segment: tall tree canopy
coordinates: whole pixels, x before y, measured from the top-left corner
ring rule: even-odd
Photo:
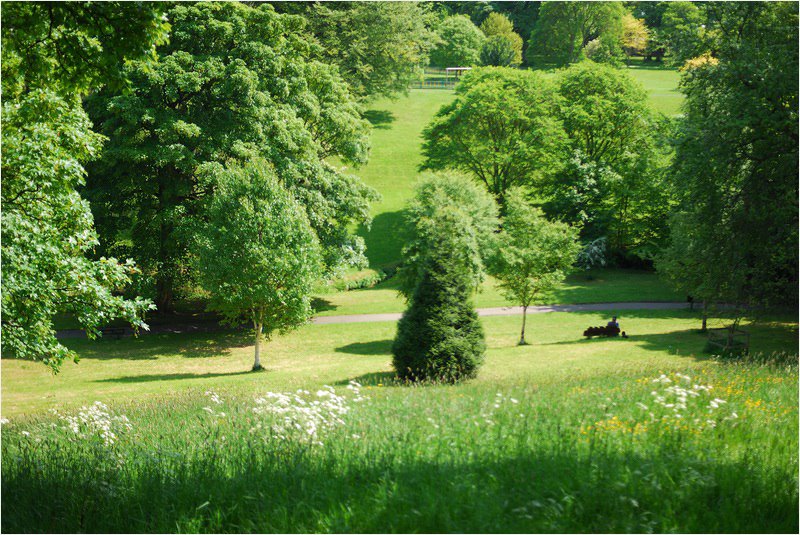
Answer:
[[[619,47],[623,32],[622,19],[626,12],[621,2],[577,2],[554,1],[542,3],[527,51],[528,63],[553,63],[562,65],[579,60],[582,56],[584,48],[592,41],[599,40],[609,51],[612,56],[617,55],[622,51]]]
[[[431,52],[430,59],[431,64],[442,67],[467,66],[476,65],[480,58],[481,47],[485,39],[483,32],[471,22],[467,16],[461,15],[455,15],[445,19],[437,28],[438,43]]]
[[[544,191],[548,198],[545,208],[549,216],[583,227],[583,237],[591,239],[607,236],[611,250],[626,251],[643,248],[653,249],[663,237],[665,230],[665,218],[669,211],[669,189],[664,181],[671,150],[667,143],[668,123],[656,116],[649,107],[647,96],[643,88],[622,70],[585,60],[563,71],[557,79],[561,100],[559,114],[570,141],[572,155],[561,170],[544,182]]]
[[[154,65],[131,61],[126,70],[133,90],[123,94],[107,91],[92,96],[86,105],[101,132],[110,138],[101,161],[90,169],[89,193],[107,250],[133,241],[128,250],[152,278],[158,308],[169,312],[177,284],[188,275],[188,247],[203,200],[214,190],[213,181],[201,179],[196,170],[206,162],[246,161],[259,156],[271,163],[283,184],[302,204],[323,249],[325,264],[329,271],[345,265],[363,262],[363,241],[351,232],[352,223],[369,221],[368,203],[376,194],[357,179],[325,161],[334,156],[357,166],[367,160],[369,128],[336,68],[311,58],[321,55],[315,44],[305,37],[302,17],[276,14],[269,4],[254,9],[238,3],[202,3],[191,5],[179,4],[169,12],[173,31],[169,44],[159,48],[160,61]]]
[[[499,13],[491,13],[482,23],[480,28],[487,38],[500,37],[504,38],[507,43],[509,48],[514,52],[510,62],[504,63],[483,63],[488,65],[501,66],[511,65],[515,66],[520,65],[522,61],[522,51],[523,41],[521,37],[514,31],[512,22],[506,17]]]
[[[515,185],[530,185],[538,178],[551,172],[560,165],[566,140],[562,125],[555,115],[559,101],[554,85],[539,72],[487,67],[470,71],[456,87],[456,97],[453,102],[442,107],[423,133],[423,169],[458,169],[466,172],[482,183],[501,203],[506,190]]]
[[[673,173],[680,204],[672,224],[673,245],[662,255],[660,267],[679,287],[698,298],[756,305],[797,304],[798,250],[798,5],[789,2],[757,3],[713,3],[707,7],[713,26],[715,56],[706,55],[689,62],[684,69],[680,88],[686,93],[685,116],[679,135]]]
[[[123,317],[135,326],[143,326],[141,315],[148,306],[143,300],[125,301],[115,293],[127,283],[134,268],[130,263],[121,264],[113,258],[87,259],[97,242],[89,207],[76,190],[84,181],[84,163],[99,152],[103,139],[91,131],[91,125],[80,105],[80,96],[105,84],[123,86],[122,62],[152,55],[154,45],[165,38],[167,27],[161,15],[161,5],[145,4],[130,7],[117,2],[99,3],[77,2],[66,3],[18,2],[2,6],[2,142],[3,148],[2,171],[2,353],[23,358],[41,359],[56,371],[64,358],[77,356],[56,340],[51,317],[58,312],[72,312],[91,338],[112,318]]]
[[[436,40],[435,34],[427,28],[430,17],[426,4],[415,2],[353,2],[309,3],[303,2],[293,8],[308,20],[308,27],[322,46],[317,52],[317,58],[338,66],[341,75],[355,95],[362,98],[382,96],[392,96],[407,92],[409,85],[419,77],[421,67],[428,63],[428,54]],[[279,9],[292,8],[291,3],[275,2]]]

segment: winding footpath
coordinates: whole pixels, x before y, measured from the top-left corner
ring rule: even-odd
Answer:
[[[604,303],[539,306],[528,306],[527,314],[533,314],[555,312],[617,311],[626,310],[668,310],[688,308],[688,304],[680,302],[612,302]],[[377,313],[375,314],[340,315],[313,317],[310,323],[315,324],[337,324],[383,322],[398,321],[403,313]],[[217,324],[189,325],[179,325],[152,326],[150,330],[139,332],[144,335],[151,334],[203,332],[217,332],[225,330]],[[509,307],[477,308],[478,316],[506,316],[522,314],[522,307]],[[85,333],[81,330],[73,329],[57,331],[57,337],[61,339],[72,338],[85,338]],[[132,330],[126,328],[125,332],[126,336],[133,334]]]

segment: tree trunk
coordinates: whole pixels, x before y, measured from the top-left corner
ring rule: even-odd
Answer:
[[[521,337],[518,345],[527,345],[525,338],[526,313],[528,306],[524,304],[523,309],[523,319],[522,324]]]
[[[262,334],[262,325],[260,321],[254,321],[255,341],[255,355],[254,362],[252,370],[257,371],[263,369],[260,363],[260,346]]]
[[[701,332],[706,332],[707,330],[707,303],[704,299],[703,303],[703,307],[702,322]]]

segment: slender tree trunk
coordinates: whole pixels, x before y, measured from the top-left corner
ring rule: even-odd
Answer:
[[[527,345],[525,338],[526,313],[528,307],[527,305],[523,305],[523,319],[522,324],[521,337],[518,345]]]
[[[707,303],[704,299],[703,303],[702,324],[701,328],[701,332],[706,332],[707,330]]]
[[[159,182],[158,216],[160,217],[159,230],[159,246],[158,257],[159,265],[156,284],[156,306],[159,314],[163,315],[173,311],[174,291],[174,269],[172,253],[169,249],[172,230],[172,225],[165,218],[165,212],[169,209],[166,189],[164,185],[164,177],[162,176]]]
[[[254,320],[255,342],[255,355],[254,362],[252,370],[257,371],[262,369],[260,362],[260,347],[262,335],[262,324],[260,320]]]

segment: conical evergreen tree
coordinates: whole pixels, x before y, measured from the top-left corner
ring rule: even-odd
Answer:
[[[393,365],[400,378],[408,380],[432,380],[450,382],[475,377],[486,351],[483,330],[471,300],[472,289],[470,282],[468,263],[474,256],[475,239],[472,232],[465,225],[457,210],[445,210],[430,223],[440,230],[431,237],[423,275],[410,300],[410,305],[399,322],[397,336],[393,345]]]

